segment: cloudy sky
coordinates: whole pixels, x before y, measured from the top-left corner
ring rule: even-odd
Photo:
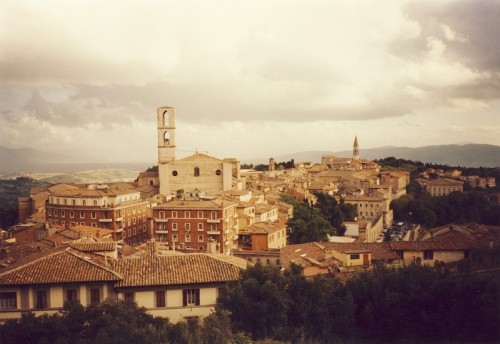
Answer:
[[[3,0],[0,4],[0,145],[13,148],[28,147],[66,154],[76,151],[87,157],[97,157],[111,161],[156,161],[156,108],[163,105],[176,107],[176,138],[179,157],[198,150],[219,158],[236,157],[242,160],[310,150],[335,151],[351,149],[356,134],[362,149],[389,145],[414,147],[437,144],[464,143],[500,144],[500,1],[357,1],[275,0],[161,1],[53,0],[35,1]]]

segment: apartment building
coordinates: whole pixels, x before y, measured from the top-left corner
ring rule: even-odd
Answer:
[[[124,242],[132,246],[146,241],[149,236],[148,208],[149,202],[140,198],[140,192],[132,189],[119,189],[100,185],[83,188],[77,186],[67,185],[63,188],[49,189],[49,196],[46,205],[46,220],[49,225],[62,226],[68,228],[79,225],[108,229],[113,231],[113,239],[120,243]]]
[[[186,200],[176,200],[164,203],[152,208],[153,216],[153,234],[157,241],[167,244],[172,251],[178,249],[195,250],[201,252],[230,254],[231,250],[237,247],[238,225],[237,202],[220,198],[214,198],[212,199]]]

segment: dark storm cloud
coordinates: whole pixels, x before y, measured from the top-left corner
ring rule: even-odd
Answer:
[[[442,96],[463,97],[488,100],[500,98],[500,40],[497,36],[500,32],[500,1],[494,0],[482,0],[478,1],[413,1],[406,4],[405,11],[409,18],[418,22],[422,31],[420,35],[411,39],[397,40],[391,46],[391,51],[404,59],[418,63],[425,58],[429,38],[433,37],[442,41],[447,46],[442,56],[455,63],[460,63],[476,73],[482,73],[482,77],[471,82],[444,88],[440,90],[431,87],[430,90],[442,92]],[[446,31],[448,27],[453,33],[450,38]]]

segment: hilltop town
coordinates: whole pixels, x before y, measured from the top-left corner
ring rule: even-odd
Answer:
[[[98,304],[109,298],[134,301],[150,314],[166,318],[173,322],[208,316],[213,310],[227,283],[238,279],[243,268],[256,265],[272,266],[284,271],[299,267],[305,277],[326,276],[344,283],[358,274],[380,267],[397,269],[412,265],[447,268],[451,271],[489,271],[500,268],[500,225],[494,215],[473,217],[480,220],[443,223],[439,220],[430,221],[425,211],[408,203],[422,201],[407,194],[415,187],[428,199],[443,199],[450,195],[458,200],[469,190],[496,189],[496,179],[491,176],[463,176],[459,170],[428,169],[414,178],[409,171],[385,168],[375,161],[363,159],[358,138],[354,138],[352,157],[323,156],[319,164],[307,161],[282,163],[270,158],[265,170],[243,169],[238,158],[218,158],[199,152],[181,159],[176,158],[176,115],[174,107],[159,107],[157,113],[158,165],[140,173],[134,182],[32,184],[29,196],[18,198],[18,224],[2,230],[0,261],[0,321],[19,318],[26,312],[54,314],[63,309],[65,302],[79,302],[84,306]],[[498,192],[488,195],[492,214],[498,209]],[[317,209],[318,214],[303,218],[309,209]],[[319,224],[313,230],[303,224]],[[485,207],[469,211],[480,213]],[[316,222],[315,216],[321,216],[322,222]]]

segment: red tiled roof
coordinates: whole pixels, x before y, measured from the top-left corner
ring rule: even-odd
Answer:
[[[400,259],[387,243],[374,243],[356,242],[351,243],[324,243],[325,250],[334,250],[339,252],[356,251],[367,251],[371,252],[372,261],[383,260],[398,260]]]
[[[76,250],[83,252],[89,252],[110,251],[115,251],[116,249],[116,243],[111,241],[106,241],[102,242],[74,242],[70,244],[70,247]]]
[[[64,250],[36,260],[7,272],[0,274],[0,285],[25,285],[38,284],[61,283],[93,282],[110,281],[117,281],[122,278],[120,275],[89,260],[79,256],[68,250]]]
[[[240,272],[240,267],[231,264],[204,254],[169,255],[159,256],[152,254],[148,254],[142,257],[111,261],[111,268],[124,276],[123,280],[117,282],[116,287],[148,286],[171,285],[195,284],[202,283],[225,282],[238,279]]]
[[[388,243],[392,250],[401,250],[406,251],[411,250],[411,251],[434,250],[440,250],[444,251],[449,250],[461,250],[470,249],[475,245],[471,242],[467,243],[462,241],[463,242],[456,242],[450,240],[446,241],[392,241]]]

